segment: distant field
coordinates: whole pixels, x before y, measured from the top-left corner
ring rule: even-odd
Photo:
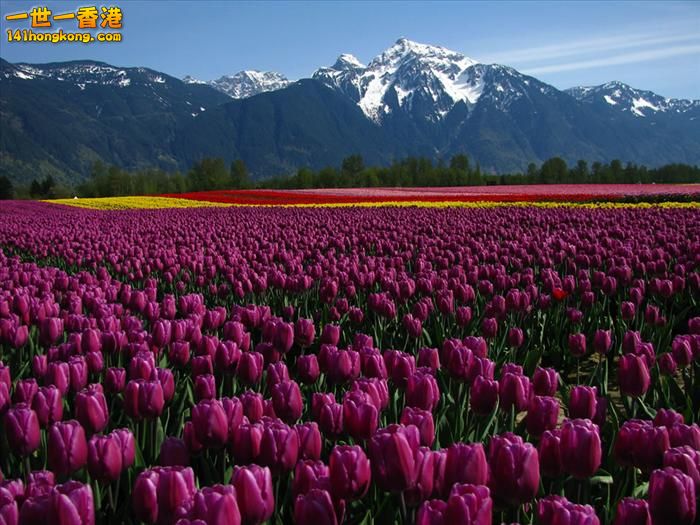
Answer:
[[[569,184],[555,185],[450,187],[392,188],[343,188],[296,190],[224,190],[165,196],[203,201],[239,204],[344,204],[367,203],[419,202],[515,202],[560,201],[616,200],[625,197],[663,195],[691,195],[700,194],[700,184],[632,184],[598,185]]]

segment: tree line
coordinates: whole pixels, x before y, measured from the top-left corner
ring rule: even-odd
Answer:
[[[452,156],[448,163],[420,157],[409,157],[384,167],[366,166],[360,155],[352,155],[344,159],[339,167],[326,167],[315,171],[308,168],[299,168],[294,174],[253,181],[243,160],[236,160],[227,165],[222,158],[205,158],[196,163],[184,174],[179,172],[169,173],[159,169],[150,169],[130,171],[96,162],[88,179],[72,188],[66,188],[56,184],[51,176],[32,182],[27,191],[16,194],[8,177],[0,176],[0,198],[27,197],[41,199],[76,195],[80,197],[100,197],[176,193],[230,189],[264,188],[269,189],[301,189],[347,187],[399,187],[466,186],[512,184],[615,183],[677,183],[700,182],[700,167],[681,164],[671,164],[655,168],[613,160],[609,163],[580,161],[570,167],[561,157],[552,157],[541,164],[531,163],[524,173],[495,174],[483,173],[478,163],[472,164],[466,154]]]

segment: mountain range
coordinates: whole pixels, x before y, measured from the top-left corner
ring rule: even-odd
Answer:
[[[96,160],[130,169],[152,167],[182,171],[203,157],[222,157],[227,161],[242,158],[255,177],[289,173],[304,165],[313,168],[339,164],[344,157],[359,152],[368,164],[385,164],[410,155],[443,160],[464,152],[486,172],[522,171],[531,163],[559,155],[571,164],[579,159],[606,161],[614,159],[655,166],[671,162],[700,164],[700,100],[671,99],[617,82],[561,90],[505,65],[480,63],[458,52],[401,38],[365,65],[352,55],[342,54],[332,66],[318,68],[310,78],[293,81],[276,72],[245,71],[211,81],[175,77],[143,67],[119,67],[92,61],[39,64],[10,63],[0,59],[0,171],[20,183],[47,173],[72,182],[85,178]]]

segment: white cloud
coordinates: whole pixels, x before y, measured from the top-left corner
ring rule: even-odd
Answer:
[[[523,73],[534,75],[538,74],[562,72],[633,63],[643,62],[676,56],[700,54],[700,44],[692,44],[694,45],[674,46],[658,49],[651,49],[630,53],[626,53],[605,57],[538,66],[530,68],[524,69]]]
[[[682,32],[675,34],[641,33],[592,38],[573,41],[544,46],[533,47],[493,53],[481,58],[481,62],[487,62],[512,64],[523,64],[540,62],[558,58],[628,49],[638,47],[645,47],[699,40],[700,36],[695,32],[690,33]]]

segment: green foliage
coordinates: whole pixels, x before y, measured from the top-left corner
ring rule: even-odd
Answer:
[[[12,183],[8,177],[4,176],[0,176],[0,200],[5,200],[12,199],[14,195],[14,189]]]

